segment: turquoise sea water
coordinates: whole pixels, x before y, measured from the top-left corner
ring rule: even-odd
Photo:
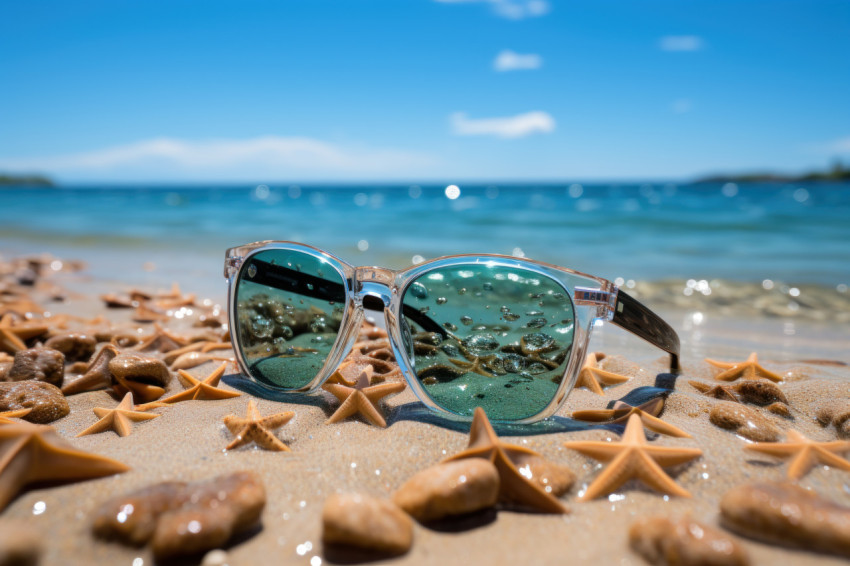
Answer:
[[[95,275],[126,282],[174,278],[184,282],[190,277],[198,290],[222,293],[220,275],[225,247],[266,239],[294,240],[320,247],[353,264],[402,268],[424,258],[461,253],[515,254],[563,265],[607,278],[639,281],[721,279],[761,284],[765,279],[792,284],[815,284],[835,291],[850,283],[850,184],[809,184],[675,185],[671,184],[615,185],[460,185],[458,198],[447,198],[446,185],[186,187],[89,187],[0,190],[0,256],[42,252],[87,260]]]

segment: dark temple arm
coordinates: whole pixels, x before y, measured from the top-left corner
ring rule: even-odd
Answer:
[[[243,268],[243,273],[252,263],[258,270],[252,278],[244,278],[248,281],[300,295],[331,302],[345,303],[346,294],[344,285],[292,269],[253,258],[249,258]],[[448,332],[434,321],[415,308],[403,304],[403,315],[418,324],[424,331],[438,333],[445,338]],[[365,297],[363,303],[364,310],[382,311],[384,307],[381,300],[367,300],[373,297]]]
[[[619,289],[612,322],[667,352],[671,355],[670,368],[671,372],[676,373],[680,370],[679,362],[680,348],[680,342],[677,334],[670,325],[649,309],[638,301]]]

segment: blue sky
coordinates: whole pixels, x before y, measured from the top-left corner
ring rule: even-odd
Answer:
[[[767,170],[796,171],[825,166],[836,157],[850,157],[850,1],[709,1],[407,0],[109,1],[4,2],[0,10],[0,171],[40,171],[67,182],[216,181],[220,182],[331,181],[675,179],[719,171]]]

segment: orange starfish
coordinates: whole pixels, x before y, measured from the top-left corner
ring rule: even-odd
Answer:
[[[746,445],[744,449],[781,458],[792,458],[786,473],[788,477],[795,480],[802,477],[817,463],[841,469],[845,471],[850,471],[850,462],[836,455],[850,450],[850,441],[814,442],[795,430],[791,429],[787,433],[787,441],[783,443],[760,442]]]
[[[48,331],[48,326],[41,324],[35,324],[13,325],[14,318],[10,313],[0,318],[0,349],[10,353],[14,353],[18,351],[28,349],[24,341],[40,336]]]
[[[449,361],[456,366],[466,370],[467,373],[473,373],[490,378],[496,377],[485,367],[486,360],[485,360],[478,356],[472,356],[469,361],[458,359],[450,358]]]
[[[659,397],[636,407],[632,406],[620,401],[615,404],[613,409],[586,410],[573,411],[572,417],[578,420],[592,422],[602,422],[606,424],[618,424],[627,423],[631,415],[637,415],[646,428],[660,434],[676,437],[693,438],[690,434],[664,421],[657,417],[663,408],[664,404],[663,398]]]
[[[256,408],[254,401],[250,400],[247,407],[247,418],[240,418],[232,414],[224,417],[224,423],[231,433],[237,436],[225,449],[230,450],[242,445],[252,442],[267,450],[276,451],[290,451],[289,447],[276,437],[272,431],[284,425],[294,417],[294,412],[284,412],[262,417]]]
[[[187,389],[181,392],[164,399],[138,406],[137,409],[144,411],[150,409],[189,400],[217,400],[231,398],[241,396],[241,393],[221,389],[217,386],[226,369],[227,362],[224,362],[206,378],[202,381],[197,379],[187,372],[183,370],[178,370],[178,375],[184,382],[189,384]]]
[[[353,386],[349,386],[337,383],[326,383],[321,387],[336,397],[342,403],[326,422],[331,425],[359,412],[371,423],[377,426],[386,427],[386,422],[379,407],[379,401],[388,395],[402,391],[407,386],[402,382],[389,382],[371,385],[371,381],[374,370],[371,366],[366,366],[362,371]]]
[[[581,370],[574,387],[576,388],[584,386],[591,391],[599,395],[603,395],[603,390],[600,384],[607,385],[614,385],[628,381],[631,378],[601,369],[598,362],[605,358],[605,354],[593,352],[588,354],[586,358],[585,363]]]
[[[702,451],[695,448],[656,446],[648,446],[640,416],[632,414],[629,419],[621,442],[581,441],[565,442],[564,446],[597,460],[610,463],[591,484],[578,500],[585,501],[613,492],[631,478],[639,479],[652,488],[663,493],[690,498],[690,493],[679,485],[663,471],[662,467],[678,465],[700,456]]]
[[[129,470],[127,466],[119,462],[94,454],[75,449],[59,436],[53,427],[22,422],[0,426],[0,512],[4,509],[17,493],[27,485],[34,483],[79,481],[111,475]]]
[[[749,379],[757,379],[763,377],[771,380],[775,382],[780,382],[784,380],[781,376],[766,369],[758,363],[757,353],[752,352],[746,361],[740,362],[723,362],[706,358],[705,361],[713,366],[726,370],[715,376],[715,379],[721,381],[733,381],[740,378]]]
[[[96,423],[79,433],[77,437],[104,432],[111,429],[115,431],[120,437],[125,437],[132,433],[133,427],[133,422],[139,422],[154,419],[161,415],[144,412],[135,411],[133,404],[133,397],[132,393],[128,392],[116,408],[110,409],[95,407],[93,411],[99,419]]]
[[[493,463],[498,472],[500,480],[500,499],[509,502],[548,513],[569,513],[568,508],[556,498],[547,492],[527,475],[523,475],[519,470],[529,458],[543,458],[540,454],[528,448],[502,442],[496,434],[482,407],[476,407],[470,430],[470,437],[467,449],[448,458],[444,462],[476,457],[486,459]]]
[[[30,408],[23,408],[25,409],[20,409],[2,412],[0,412],[0,424],[12,424],[16,422],[11,419],[16,418],[22,418],[28,414],[33,410]]]

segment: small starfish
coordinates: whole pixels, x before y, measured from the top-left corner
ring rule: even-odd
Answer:
[[[11,419],[15,418],[22,418],[28,414],[32,411],[31,407],[22,409],[0,412],[0,424],[12,424],[16,422]]]
[[[634,414],[630,416],[621,442],[581,441],[565,442],[564,446],[597,460],[610,463],[591,484],[578,500],[585,501],[610,493],[618,488],[631,478],[637,478],[655,490],[671,495],[690,497],[690,493],[679,485],[663,471],[662,467],[675,466],[702,455],[702,451],[695,448],[652,446],[647,444],[641,418]]]
[[[10,314],[6,314],[0,320],[0,349],[10,353],[28,349],[24,341],[40,336],[48,331],[48,325],[33,324],[13,325],[14,317]]]
[[[159,323],[154,323],[154,332],[148,336],[139,344],[134,347],[135,350],[143,351],[156,350],[162,353],[167,353],[190,344],[187,338],[175,334],[162,327]]]
[[[605,354],[593,352],[588,354],[584,365],[581,370],[574,387],[576,388],[584,386],[591,391],[599,395],[604,395],[603,390],[600,384],[607,385],[614,385],[628,381],[631,378],[601,369],[598,362],[605,358]]]
[[[253,400],[249,400],[247,408],[247,418],[240,418],[232,414],[224,417],[224,423],[230,432],[237,436],[224,450],[230,450],[242,445],[252,442],[267,450],[276,451],[290,451],[289,447],[274,435],[272,431],[284,425],[294,417],[294,412],[284,412],[262,417],[257,410]]]
[[[540,454],[528,448],[502,442],[496,434],[482,407],[476,407],[470,430],[470,439],[467,449],[448,458],[444,462],[476,457],[486,459],[493,463],[498,472],[500,480],[500,500],[506,501],[548,513],[569,513],[568,508],[526,475],[522,474],[518,469],[523,466],[524,461],[532,457],[543,458]]]
[[[362,372],[369,366],[373,372],[370,382],[374,383],[386,381],[389,378],[401,378],[402,374],[397,364],[369,356],[353,352],[346,357],[337,369],[328,379],[325,383],[330,384],[337,383],[353,387]]]
[[[722,384],[712,386],[695,380],[689,380],[688,383],[700,392],[709,397],[721,400],[736,402],[741,402],[733,386]]]
[[[792,458],[787,471],[788,478],[796,480],[804,476],[817,462],[846,471],[850,471],[850,462],[838,456],[837,453],[850,451],[850,441],[814,442],[795,430],[791,429],[787,433],[787,441],[783,443],[760,442],[746,445],[745,449],[781,458]]]
[[[133,404],[133,394],[128,392],[116,408],[110,409],[96,407],[92,410],[100,420],[88,428],[78,434],[77,437],[104,432],[111,429],[115,431],[120,437],[125,437],[132,433],[133,427],[133,422],[139,422],[154,419],[161,415],[144,412],[135,411]]]
[[[721,381],[733,381],[740,378],[749,379],[755,379],[763,377],[771,380],[775,382],[780,382],[784,380],[781,376],[766,369],[758,363],[757,353],[752,352],[746,361],[740,362],[723,362],[706,358],[705,361],[713,366],[726,370],[715,376],[715,379]]]
[[[321,387],[336,397],[342,403],[326,422],[328,424],[336,423],[356,413],[360,413],[371,423],[377,426],[386,427],[387,425],[379,407],[379,401],[385,396],[402,391],[406,387],[404,382],[388,382],[374,385],[370,385],[374,371],[371,366],[366,366],[359,376],[355,384],[351,386],[335,383],[326,383]]]
[[[637,407],[632,406],[620,401],[615,404],[613,409],[587,410],[574,411],[572,415],[574,419],[591,422],[603,422],[607,424],[622,424],[627,423],[631,415],[637,415],[646,428],[660,434],[676,437],[693,438],[690,434],[656,417],[664,407],[664,398],[658,397],[647,402]]]
[[[129,470],[127,466],[117,461],[76,449],[61,438],[53,427],[22,422],[0,426],[0,512],[26,485],[34,483],[79,481],[111,475]]]
[[[164,399],[136,407],[143,411],[154,408],[189,400],[217,400],[231,398],[241,396],[240,392],[227,391],[219,388],[218,385],[227,367],[227,362],[224,362],[206,378],[202,381],[197,379],[187,372],[179,369],[178,374],[185,382],[189,384],[188,388],[181,392]]]
[[[485,366],[486,360],[484,360],[478,356],[473,356],[473,358],[469,361],[462,360],[453,358],[448,360],[453,364],[458,367],[465,369],[467,373],[475,373],[485,377],[492,378],[496,376],[489,372]]]

